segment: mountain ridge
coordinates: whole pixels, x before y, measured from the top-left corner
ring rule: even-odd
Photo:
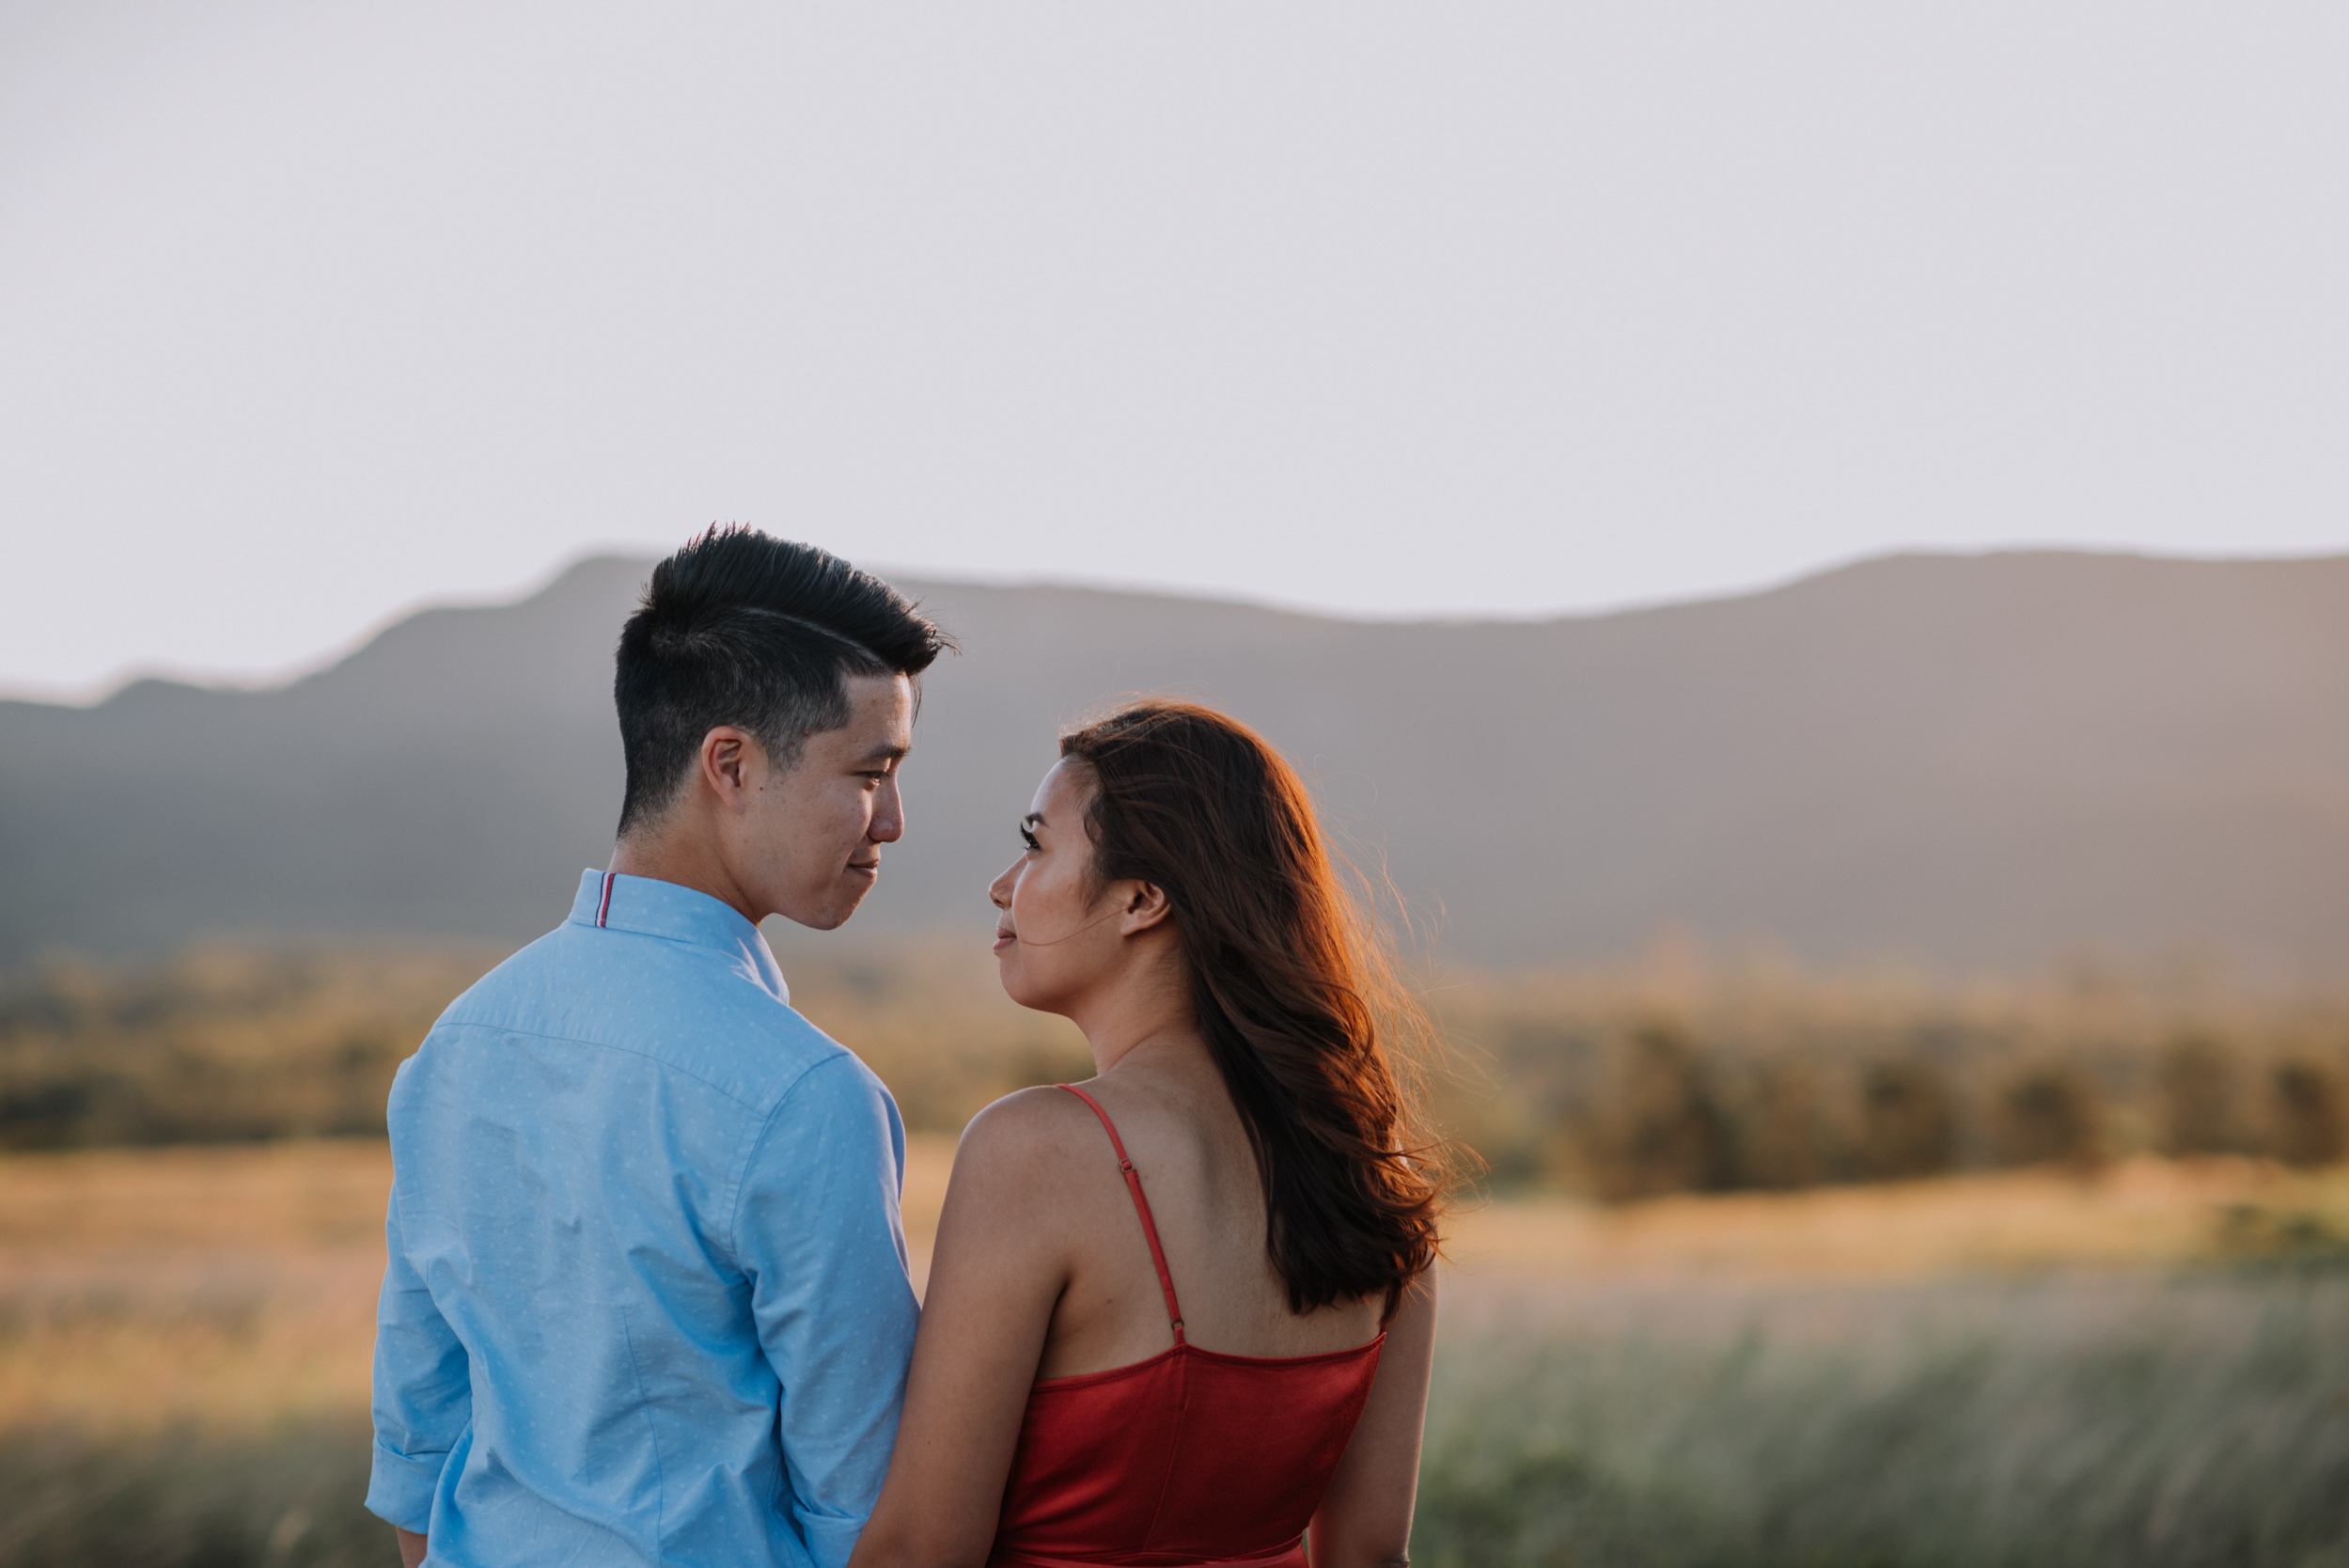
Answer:
[[[1594,961],[1636,949],[1664,926],[1774,944],[1813,963],[1897,958],[1950,968],[2032,964],[2085,944],[2122,953],[2205,950],[2262,970],[2337,978],[2349,963],[2349,557],[2214,563],[2067,551],[1876,557],[1756,593],[1536,620],[1351,620],[1227,601],[1085,588],[900,581],[959,635],[966,651],[932,670],[908,785],[911,825],[859,924],[877,928],[984,921],[983,888],[1063,725],[1126,691],[1175,690],[1227,706],[1292,754],[1346,835],[1370,846],[1418,907],[1440,910],[1447,948],[1476,962]],[[432,607],[396,622],[339,661],[274,688],[217,688],[143,679],[87,707],[0,700],[0,882],[23,892],[0,910],[0,964],[52,947],[126,951],[212,933],[444,934],[521,941],[557,919],[578,866],[603,864],[619,796],[609,650],[650,561],[593,557],[511,604]]]

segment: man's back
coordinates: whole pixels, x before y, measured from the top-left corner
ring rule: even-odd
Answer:
[[[435,1562],[839,1563],[853,1544],[887,1461],[916,1313],[897,1213],[904,1138],[893,1104],[867,1068],[789,1010],[781,977],[754,925],[715,899],[668,882],[587,872],[569,922],[494,971],[452,1006],[399,1076],[389,1105],[396,1171],[377,1356],[377,1450],[369,1507],[429,1538]]]

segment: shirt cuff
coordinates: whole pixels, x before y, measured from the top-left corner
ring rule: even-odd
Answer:
[[[838,1514],[815,1513],[795,1508],[795,1513],[808,1555],[820,1568],[840,1568],[847,1562],[868,1520],[866,1516],[843,1517]]]
[[[432,1503],[442,1472],[449,1456],[446,1450],[409,1456],[388,1450],[380,1441],[374,1444],[370,1484],[364,1503],[368,1510],[395,1526],[420,1534],[428,1533]]]

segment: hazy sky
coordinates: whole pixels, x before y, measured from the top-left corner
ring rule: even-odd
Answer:
[[[1719,591],[1895,547],[2064,542],[2200,553],[2330,553],[2349,539],[2349,7],[2016,4],[1155,4],[616,6],[299,0],[7,0],[0,37],[0,687],[61,692],[142,666],[254,674],[301,664],[422,599],[513,593],[591,547],[662,548],[713,519],[738,519],[925,572],[1159,585],[1372,614],[1549,611]]]

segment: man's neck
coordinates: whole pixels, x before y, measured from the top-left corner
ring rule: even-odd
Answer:
[[[692,831],[694,824],[670,820],[658,829],[627,834],[618,840],[607,869],[614,873],[668,882],[698,891],[721,901],[756,924],[761,917],[731,875],[709,834]]]

